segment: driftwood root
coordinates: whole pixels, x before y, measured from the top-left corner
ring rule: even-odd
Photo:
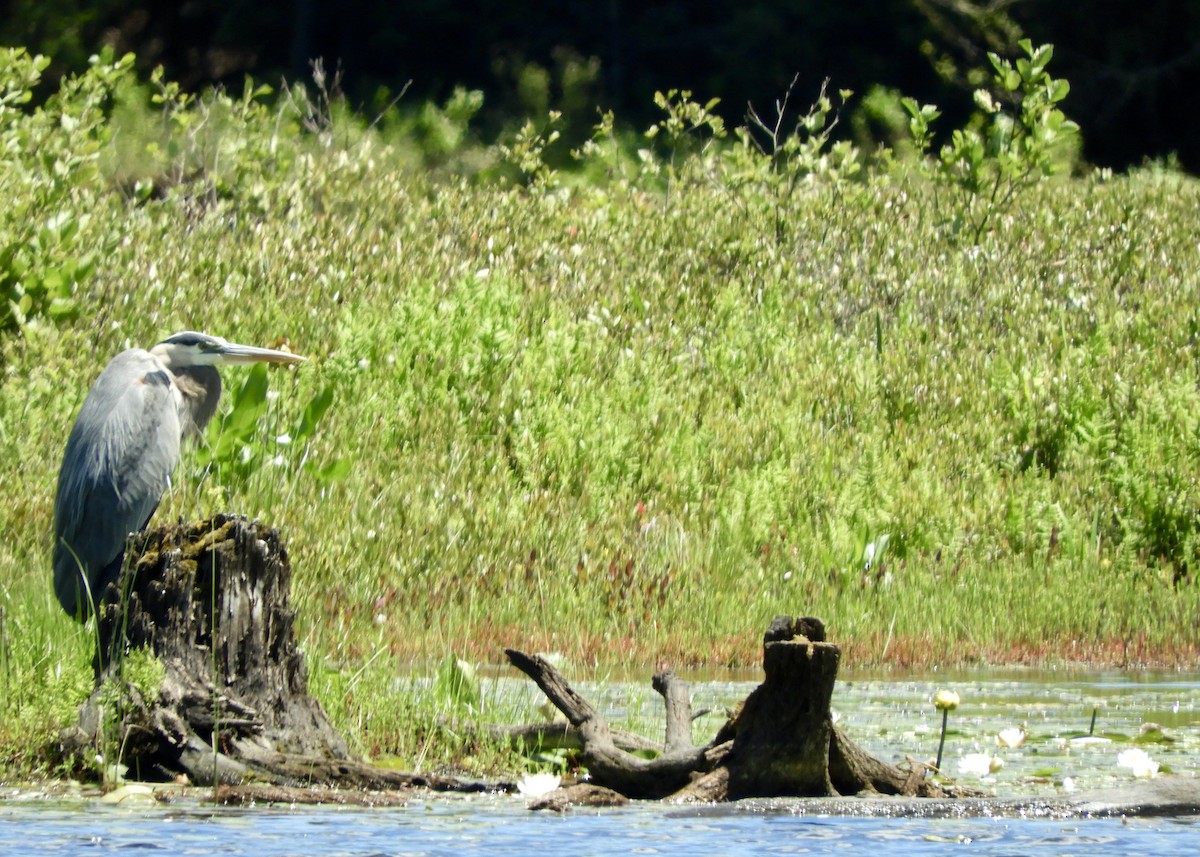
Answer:
[[[906,771],[867,754],[831,721],[830,703],[840,657],[839,647],[826,642],[824,625],[818,618],[777,617],[764,635],[764,680],[743,702],[707,745],[697,748],[690,739],[692,717],[687,685],[667,670],[656,675],[651,683],[666,703],[665,739],[660,756],[648,759],[617,747],[609,724],[588,701],[572,688],[558,670],[544,658],[511,649],[505,651],[511,663],[531,678],[576,729],[582,742],[581,756],[594,783],[632,798],[667,798],[674,801],[718,801],[743,798],[789,796],[826,797],[861,794],[943,797],[950,795],[938,782],[925,778],[926,766],[911,763]]]

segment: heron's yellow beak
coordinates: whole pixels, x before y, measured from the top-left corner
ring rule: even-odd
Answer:
[[[264,362],[291,364],[305,362],[307,358],[293,353],[271,349],[225,342],[213,354],[219,358],[219,362],[229,364],[246,364]]]

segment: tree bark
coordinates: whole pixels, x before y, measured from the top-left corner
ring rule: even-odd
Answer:
[[[833,724],[829,707],[840,658],[838,647],[824,641],[824,628],[819,619],[778,617],[764,635],[764,680],[747,698],[707,745],[697,748],[690,742],[690,710],[686,687],[667,671],[656,675],[653,683],[668,705],[664,754],[649,760],[614,747],[607,722],[546,660],[510,649],[506,653],[514,666],[526,673],[579,731],[583,742],[581,754],[594,783],[631,797],[666,797],[678,801],[716,801],[755,797],[797,796],[820,797],[868,793],[937,796],[948,795],[936,782],[925,779],[925,766],[912,763],[907,771],[870,756]]]
[[[691,735],[691,725],[693,718],[690,706],[690,692],[688,686],[669,670],[664,670],[652,676],[652,688],[663,697],[666,708],[665,738],[664,745],[667,755],[689,749],[693,746]]]
[[[220,515],[189,526],[167,526],[136,538],[141,551],[124,569],[114,592],[111,586],[100,607],[99,631],[101,681],[119,677],[124,653],[134,648],[148,648],[166,668],[166,678],[149,712],[152,723],[170,724],[170,730],[156,730],[163,739],[157,749],[168,768],[177,759],[184,762],[187,749],[220,747],[222,754],[236,758],[253,750],[343,760],[350,756],[345,740],[333,729],[319,703],[307,693],[307,669],[294,635],[295,614],[289,603],[291,565],[278,531],[241,517]],[[198,768],[190,761],[188,774],[205,780],[207,760]]]
[[[728,726],[735,744],[723,763],[730,771],[728,796],[732,798],[781,795],[826,796],[838,794],[830,780],[829,751],[832,729],[830,703],[840,657],[840,650],[832,644],[791,641],[778,641],[764,644],[764,681],[746,699],[738,715]]]
[[[374,767],[352,759],[346,741],[334,730],[320,704],[307,693],[307,670],[294,633],[295,614],[289,603],[291,565],[278,531],[239,516],[219,515],[197,524],[166,526],[130,539],[127,562],[117,583],[109,587],[99,607],[97,689],[81,711],[80,727],[64,737],[67,750],[105,746],[105,731],[110,729],[108,745],[121,748],[121,761],[138,777],[169,779],[183,772],[195,784],[236,786],[249,780],[292,788],[332,784],[361,789],[400,789],[420,786],[443,790],[477,791],[494,786],[442,777],[408,774]],[[153,698],[147,699],[124,677],[127,654],[138,647],[151,651],[166,673]],[[110,713],[114,697],[119,700],[119,722],[113,727]]]
[[[579,732],[590,772],[597,783],[629,797],[642,798],[661,798],[684,786],[695,771],[705,769],[704,752],[690,746],[650,759],[641,758],[618,748],[615,744],[610,726],[594,707],[571,687],[555,667],[541,656],[528,655],[512,648],[505,651],[511,663],[531,678]]]

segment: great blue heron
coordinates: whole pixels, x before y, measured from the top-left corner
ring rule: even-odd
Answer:
[[[149,350],[131,349],[116,355],[99,375],[82,406],[68,440],[59,475],[55,505],[53,559],[55,592],[66,613],[82,621],[99,602],[107,585],[118,578],[128,535],[145,528],[170,482],[183,439],[200,434],[216,411],[222,386],[216,365],[260,362],[297,363],[306,358],[285,352],[231,343],[214,336],[188,331],[171,336]]]

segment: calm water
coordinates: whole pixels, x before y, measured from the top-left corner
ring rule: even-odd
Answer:
[[[563,816],[528,812],[521,801],[510,798],[478,798],[474,800],[416,801],[405,809],[214,810],[202,807],[138,810],[96,805],[81,806],[0,804],[0,855],[194,854],[317,857],[341,855],[527,855],[531,853],[576,855],[655,854],[679,855],[824,854],[847,848],[896,855],[978,854],[983,855],[1153,854],[1157,857],[1195,855],[1200,844],[1200,824],[1189,821],[1155,821],[922,820],[818,818],[731,812],[717,814],[673,811],[646,806],[600,811],[573,811]]]
[[[1071,855],[1117,854],[1194,855],[1200,851],[1200,819],[1107,820],[830,818],[723,807],[684,809],[648,804],[608,810],[573,810],[563,815],[529,812],[522,797],[418,797],[403,809],[215,808],[190,799],[164,806],[22,799],[9,791],[0,802],[0,856],[131,854],[341,855],[610,854],[821,854],[847,848],[884,854]],[[1140,748],[1164,775],[1195,776],[1200,769],[1200,675],[1006,671],[907,677],[850,674],[835,690],[834,707],[845,730],[869,751],[890,761],[934,756],[941,722],[930,701],[939,688],[955,690],[963,703],[951,716],[943,767],[963,781],[1003,796],[1048,795],[1135,782],[1135,772],[1119,764],[1122,752]],[[622,684],[601,686],[579,685],[617,724],[637,726],[651,736],[660,727],[661,702],[646,686]],[[526,683],[501,677],[489,681],[486,692],[491,705],[518,713],[542,702]],[[693,684],[695,707],[721,708],[743,698],[754,682],[707,681]],[[704,741],[723,719],[716,713],[697,721],[696,741]],[[1016,728],[1026,736],[1020,747],[1003,747],[996,736]],[[979,757],[996,761],[981,769]],[[1087,736],[1095,712],[1095,734]]]

